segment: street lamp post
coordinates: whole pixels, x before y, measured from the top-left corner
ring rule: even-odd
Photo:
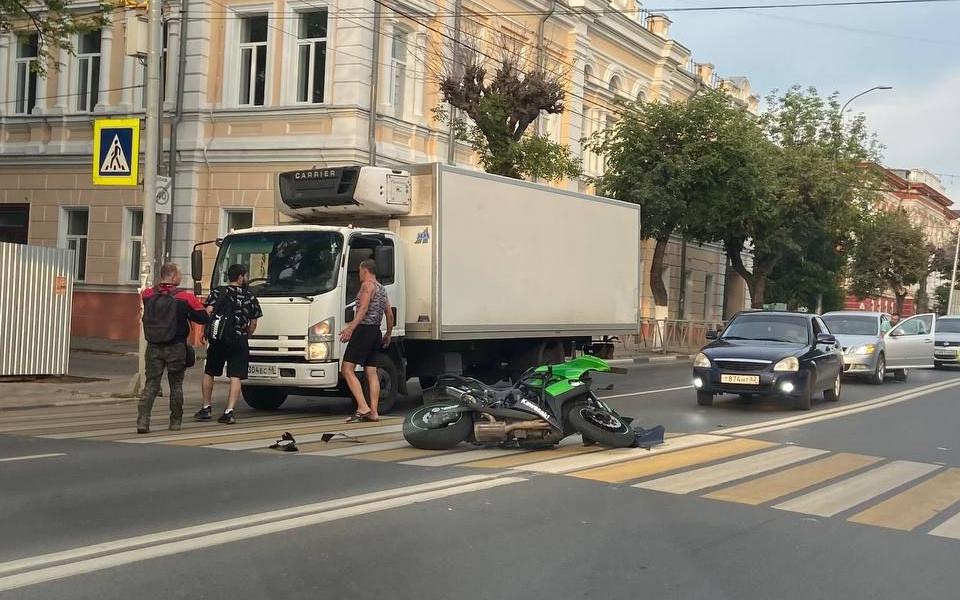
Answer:
[[[862,96],[874,91],[881,90],[891,90],[894,88],[891,86],[875,86],[853,96],[843,104],[840,111],[841,119],[846,110],[850,103]]]

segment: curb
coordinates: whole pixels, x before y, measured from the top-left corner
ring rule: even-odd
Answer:
[[[72,406],[92,405],[120,404],[139,400],[137,398],[116,396],[118,397],[104,397],[70,401],[40,403],[23,406],[17,406],[0,408],[0,414],[4,413],[25,411],[33,409],[46,408],[60,408]]]

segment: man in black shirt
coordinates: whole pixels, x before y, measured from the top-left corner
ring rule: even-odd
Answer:
[[[229,303],[231,310],[224,313],[232,316],[232,323],[226,323],[225,327],[232,327],[233,331],[222,340],[210,340],[202,385],[203,406],[195,415],[195,419],[203,421],[212,419],[212,400],[214,377],[222,376],[225,366],[230,385],[227,407],[218,421],[225,424],[236,424],[234,409],[241,392],[241,381],[247,379],[249,363],[249,351],[248,338],[256,329],[258,319],[263,316],[258,300],[247,288],[247,269],[244,265],[234,264],[228,268],[227,275],[230,285],[214,288],[205,302],[207,312],[216,319],[215,311],[217,307]]]

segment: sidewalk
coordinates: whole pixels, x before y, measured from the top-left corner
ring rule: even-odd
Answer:
[[[684,353],[671,353],[655,352],[648,349],[638,347],[629,340],[615,343],[614,358],[608,362],[614,366],[622,366],[652,364],[675,363],[679,364],[692,361],[694,354]]]

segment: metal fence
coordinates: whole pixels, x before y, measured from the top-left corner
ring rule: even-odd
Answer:
[[[721,331],[725,325],[723,321],[651,319],[643,319],[640,324],[640,328],[637,335],[623,338],[624,350],[663,353],[694,353],[707,343],[705,337],[708,330]]]
[[[67,373],[69,361],[71,314],[74,271],[74,253],[70,250],[5,243],[0,243],[0,376],[21,375],[61,375]]]

